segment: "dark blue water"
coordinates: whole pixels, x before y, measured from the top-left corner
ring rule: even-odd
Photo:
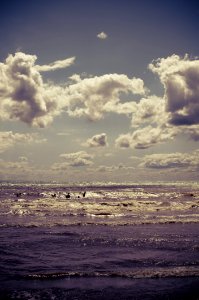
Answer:
[[[52,187],[46,186],[11,186],[3,185],[1,191],[0,266],[0,291],[1,299],[166,299],[199,299],[199,265],[198,188],[191,186],[182,187],[176,186],[116,187],[87,187],[86,197],[82,197],[82,187],[71,187],[66,189],[61,186]],[[72,198],[65,199],[69,189]],[[19,189],[21,194],[16,196]],[[56,191],[56,197],[52,196]]]

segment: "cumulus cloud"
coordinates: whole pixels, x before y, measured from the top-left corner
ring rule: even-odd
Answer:
[[[130,78],[123,74],[105,74],[105,75],[82,79],[81,81],[71,85],[68,88],[68,97],[69,101],[68,112],[70,116],[78,117],[82,116],[86,116],[93,121],[98,120],[102,118],[105,112],[116,111],[115,107],[119,102],[121,93],[129,94],[129,93],[141,95],[145,95],[145,90],[143,81],[138,78]]]
[[[37,65],[35,66],[36,70],[38,70],[40,72],[53,71],[59,69],[66,68],[70,66],[74,63],[75,59],[75,57],[70,57],[72,58],[68,58],[63,60],[58,60],[54,62],[47,65]]]
[[[153,72],[158,74],[162,83],[163,83],[165,90],[165,96],[167,111],[170,115],[170,123],[175,126],[199,124],[199,88],[198,84],[199,80],[199,59],[190,60],[188,55],[181,57],[177,55],[173,55],[166,58],[160,58],[152,62],[149,67]]]
[[[66,162],[62,162],[60,163],[55,163],[51,166],[51,170],[53,171],[57,171],[60,172],[65,171],[69,168],[70,164]]]
[[[116,139],[115,143],[117,147],[123,148],[127,148],[131,147],[132,135],[133,134],[128,133],[126,134],[122,134]]]
[[[69,166],[75,167],[88,166],[93,164],[92,158],[93,160],[93,155],[89,154],[85,151],[78,151],[80,152],[70,153],[61,154],[60,157],[64,159],[65,160],[64,167]],[[58,164],[57,165],[58,167]]]
[[[161,58],[152,62],[149,66],[150,70],[158,75],[165,89],[165,93],[163,99],[154,95],[150,95],[146,98],[142,98],[139,102],[135,103],[131,106],[132,122],[132,127],[143,127],[135,131],[120,135],[116,141],[116,145],[123,148],[133,147],[131,148],[144,149],[150,147],[158,143],[161,143],[173,138],[180,133],[188,134],[192,140],[199,141],[199,132],[198,128],[199,120],[199,89],[198,85],[199,79],[199,59],[190,60],[187,54],[182,58],[177,55],[173,55],[166,58]]]
[[[108,38],[108,35],[104,32],[99,32],[101,33],[97,34],[97,37],[100,39],[104,40]]]
[[[118,171],[133,170],[135,169],[135,167],[123,165],[124,164],[120,164],[118,165],[106,166],[102,165],[97,168],[97,171],[102,172],[113,172]]]
[[[10,174],[12,173],[16,175],[17,174],[21,174],[19,175],[25,174],[29,172],[34,170],[34,167],[31,166],[28,161],[8,161],[0,160],[0,174],[6,175],[7,173]]]
[[[167,120],[167,114],[165,111],[165,100],[161,98],[154,95],[152,95],[146,98],[142,98],[139,102],[134,104],[135,106],[134,110],[132,113],[132,126],[134,127],[142,125],[145,123],[152,124],[156,124],[160,125],[162,124],[166,124]]]
[[[177,55],[173,55],[166,58],[161,58],[151,63],[149,67],[152,72],[158,75],[165,89],[165,93],[163,99],[154,95],[150,95],[144,86],[143,80],[138,78],[130,78],[124,74],[107,74],[99,76],[87,77],[81,77],[77,74],[73,74],[68,80],[65,85],[56,85],[51,82],[44,82],[40,72],[51,71],[69,66],[74,63],[75,57],[71,57],[63,60],[58,60],[48,65],[39,66],[35,64],[37,57],[36,55],[29,55],[18,51],[15,55],[9,55],[4,63],[0,63],[0,119],[5,120],[19,120],[33,126],[45,127],[52,122],[54,118],[64,112],[73,117],[86,117],[93,121],[101,120],[105,114],[112,112],[119,114],[124,114],[132,119],[131,124],[135,131],[120,135],[116,141],[117,146],[125,148],[131,147],[140,149],[144,149],[173,138],[178,133],[182,132],[189,135],[195,141],[199,141],[199,133],[198,129],[199,121],[199,90],[198,86],[199,76],[199,59],[190,60],[187,55],[182,58]],[[96,140],[101,138],[95,136],[87,141],[87,145],[94,147],[102,146],[104,140]],[[139,96],[141,100],[136,96],[136,102],[132,99],[135,94]]]
[[[40,74],[35,66],[35,62],[37,58],[35,55],[28,55],[18,51],[15,55],[9,55],[4,63],[0,63],[0,119],[16,119],[24,122],[30,125],[35,125],[40,127],[44,127],[51,122],[56,115],[60,114],[60,106],[63,96],[63,91],[60,87],[44,83]]]
[[[120,97],[120,93],[144,95],[145,91],[144,85],[142,80],[138,78],[129,78],[123,74],[107,74],[100,76],[90,77],[82,79],[79,75],[75,74],[69,78],[73,82],[66,82],[66,86],[60,85],[56,85],[51,82],[44,82],[40,72],[47,71],[51,71],[68,66],[74,62],[74,57],[63,60],[57,61],[49,65],[39,66],[35,64],[37,57],[36,55],[29,55],[18,51],[15,55],[9,55],[4,63],[0,63],[0,118],[3,120],[19,120],[33,126],[44,127],[51,123],[56,116],[61,114],[63,111],[67,112],[70,116],[77,117],[85,116],[92,120],[98,120],[102,118],[104,113],[111,111],[118,112],[117,104],[121,106]]]
[[[173,138],[177,133],[177,131],[171,127],[153,127],[149,125],[149,126],[139,129],[133,132],[132,134],[130,133],[120,135],[116,140],[116,146],[122,148],[128,148],[145,149],[150,147],[158,143],[161,143]]]
[[[107,141],[107,137],[106,133],[103,133],[95,135],[94,136],[87,140],[85,144],[83,145],[90,147],[104,147],[108,145]]]
[[[195,125],[197,126],[190,126],[187,128],[188,127],[182,128],[182,131],[188,134],[192,140],[197,141],[199,141],[199,125]]]
[[[182,153],[176,152],[178,153],[164,154],[154,154],[145,156],[143,160],[140,165],[142,167],[157,169],[176,168],[183,168],[191,166],[194,167],[198,167],[199,165],[199,151],[195,151],[191,153]]]
[[[134,132],[130,132],[126,134],[121,134],[116,140],[116,146],[123,148],[134,148],[143,149],[148,148],[160,142],[163,142],[172,138],[173,138],[177,131],[176,129],[172,129],[172,126],[167,124],[168,115],[165,111],[165,100],[161,98],[154,95],[149,96],[145,98],[145,97],[138,102],[130,102],[128,108],[126,109],[126,113],[131,113],[132,117],[132,121],[131,123],[132,127],[140,127],[144,125],[148,126],[135,130]]]
[[[119,114],[123,114],[131,117],[136,111],[137,109],[137,103],[134,101],[131,101],[127,102],[123,102],[125,103],[119,102],[107,102],[106,107],[106,111],[109,112],[113,112]]]
[[[81,80],[81,76],[78,74],[74,74],[70,76],[69,79],[75,82],[80,82]]]
[[[1,153],[14,146],[17,144],[21,143],[25,144],[34,142],[35,143],[45,142],[47,140],[39,138],[40,137],[36,134],[35,133],[31,134],[18,133],[14,133],[11,131],[7,131],[5,132],[0,132],[0,153]]]

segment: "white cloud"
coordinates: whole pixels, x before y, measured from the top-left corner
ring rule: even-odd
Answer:
[[[39,136],[38,135],[34,133],[32,134],[14,133],[12,131],[8,131],[6,132],[0,132],[0,153],[1,153],[14,146],[17,144],[21,143],[25,144],[34,142],[35,143],[45,142],[47,140],[39,138]]]
[[[25,176],[28,174],[33,174],[33,173],[35,170],[35,168],[28,163],[30,162],[23,160],[25,161],[8,161],[0,160],[0,174],[2,177],[3,178],[7,178],[7,176],[9,176],[8,178],[14,176],[14,178],[18,180],[21,176]],[[26,178],[27,180],[27,177]]]
[[[144,85],[142,80],[137,78],[129,78],[123,74],[107,74],[100,76],[96,76],[92,78],[86,78],[75,84],[70,85],[68,88],[68,93],[69,105],[68,112],[70,116],[78,117],[82,116],[86,116],[93,121],[98,120],[102,118],[105,112],[116,111],[116,107],[120,100],[120,94],[123,93],[129,94],[128,93],[143,95],[145,92]]]
[[[104,147],[108,145],[107,141],[107,137],[106,133],[103,133],[95,135],[94,136],[87,140],[85,144],[83,145],[90,147]]]
[[[122,172],[121,171],[133,170],[136,168],[132,166],[128,166],[121,164],[118,165],[107,166],[103,165],[99,166],[96,171],[103,172],[112,172],[114,173],[116,171]]]
[[[162,99],[154,95],[146,95],[147,91],[142,80],[138,78],[130,78],[124,74],[108,74],[86,78],[82,78],[77,74],[73,74],[66,83],[65,85],[56,85],[51,82],[45,83],[40,73],[44,71],[51,71],[69,66],[74,62],[75,57],[68,58],[63,60],[58,60],[48,65],[39,66],[35,64],[37,57],[34,55],[28,55],[18,51],[15,55],[9,55],[4,63],[0,63],[0,119],[5,120],[19,120],[33,126],[45,127],[52,122],[54,118],[64,112],[73,117],[86,117],[91,120],[96,121],[102,119],[106,113],[113,112],[119,114],[125,114],[132,119],[131,127],[138,127],[136,131],[120,135],[116,141],[117,145],[124,148],[132,147],[133,148],[144,149],[171,139],[179,133],[182,132],[188,135],[195,141],[199,141],[199,90],[198,86],[199,76],[199,60],[190,60],[187,55],[182,59],[176,54],[166,58],[162,58],[152,62],[149,67],[153,72],[158,74],[162,83],[165,88],[165,94]],[[92,147],[103,145],[96,139],[101,137],[94,136],[86,142]],[[139,101],[133,101],[132,95],[137,95],[144,97]],[[7,149],[5,144],[0,149]],[[123,101],[128,97],[130,99]]]
[[[143,160],[140,165],[140,167],[143,167],[156,169],[177,168],[198,167],[199,167],[199,151],[195,151],[191,153],[181,153],[161,154],[154,154],[145,156]]]
[[[127,148],[131,147],[132,135],[133,134],[128,133],[126,134],[122,134],[116,139],[115,143],[117,147],[123,148]]]
[[[97,37],[100,39],[104,40],[108,38],[108,35],[104,32],[99,32],[101,33],[97,34]]]
[[[68,58],[63,60],[58,60],[54,62],[47,65],[37,65],[35,66],[36,70],[40,72],[53,71],[59,69],[66,68],[70,66],[74,63],[75,59],[75,57],[70,57],[72,58]]]
[[[60,157],[64,159],[65,160],[64,167],[69,166],[75,167],[88,166],[93,164],[92,158],[93,160],[93,155],[86,153],[88,152],[82,151],[78,151],[80,152],[70,153],[61,154]],[[56,166],[60,166],[64,164],[56,164]]]
[[[188,134],[192,140],[197,141],[199,141],[199,125],[195,125],[187,127],[183,128],[183,126],[181,131]]]
[[[76,82],[80,82],[81,80],[81,78],[79,74],[74,74],[70,76],[69,79]]]
[[[161,143],[173,138],[180,133],[188,134],[193,140],[198,141],[199,139],[199,132],[198,128],[199,120],[199,90],[198,86],[199,78],[199,60],[190,60],[186,54],[184,58],[181,58],[177,55],[173,55],[166,58],[162,58],[152,62],[149,67],[153,72],[158,74],[165,89],[165,93],[163,99],[154,95],[149,96],[146,98],[142,98],[138,103],[134,103],[131,108],[132,120],[132,127],[143,127],[135,131],[120,135],[116,141],[116,145],[123,148],[133,147],[131,148],[144,149],[150,147],[158,143]],[[142,125],[148,125],[145,127]]]
[[[155,61],[148,66],[153,72],[158,74],[165,88],[165,101],[166,99],[167,112],[170,113],[170,123],[176,126],[186,125],[189,126],[195,124],[199,124],[199,88],[198,84],[199,80],[199,59],[190,60],[187,54],[181,58],[181,57],[177,55],[173,55],[166,58],[162,58]]]
[[[127,148],[146,149],[158,143],[161,143],[173,138],[177,133],[176,130],[171,127],[153,127],[149,125],[149,126],[139,129],[133,132],[132,134],[130,133],[120,135],[116,140],[116,147]]]
[[[0,63],[0,118],[3,120],[9,120],[16,119],[34,126],[44,127],[51,123],[55,117],[65,111],[71,116],[77,117],[86,116],[92,120],[97,120],[102,118],[104,113],[111,111],[119,113],[120,107],[118,110],[116,105],[120,104],[120,93],[130,93],[143,95],[145,92],[143,81],[137,78],[129,78],[123,74],[109,74],[81,79],[79,75],[75,74],[69,78],[74,82],[69,82],[64,86],[55,85],[51,82],[45,83],[39,71],[48,71],[67,66],[75,60],[71,58],[61,61],[57,61],[47,66],[39,66],[34,64],[37,58],[35,55],[28,55],[18,51],[15,55],[9,55],[4,63]]]
[[[71,130],[70,130],[66,132],[58,132],[57,135],[60,136],[70,136],[74,134],[75,133]]]
[[[44,83],[40,74],[35,65],[34,65],[37,57],[34,55],[28,55],[18,51],[15,55],[9,55],[4,63],[0,63],[0,118],[4,120],[7,119],[16,119],[24,122],[30,125],[35,125],[40,127],[44,127],[50,123],[56,115],[60,114],[62,100],[63,98],[63,88],[56,86]]]
[[[136,105],[135,109],[132,114],[132,125],[133,127],[143,125],[144,123],[161,125],[162,124],[166,124],[167,120],[167,114],[165,111],[165,100],[161,98],[154,95],[153,95],[146,98],[142,98]]]

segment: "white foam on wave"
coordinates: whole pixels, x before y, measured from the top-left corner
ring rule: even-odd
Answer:
[[[52,273],[32,274],[27,275],[24,277],[28,279],[41,280],[49,280],[63,278],[85,278],[94,277],[92,278],[99,277],[111,278],[113,277],[138,279],[151,278],[168,278],[173,277],[177,278],[188,277],[199,277],[199,270],[197,266],[176,266],[174,267],[168,267],[142,268],[136,269],[129,271],[89,271],[91,272],[73,271]]]

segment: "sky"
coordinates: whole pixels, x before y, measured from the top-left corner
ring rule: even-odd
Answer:
[[[1,1],[0,19],[0,180],[74,182],[118,182],[197,181],[199,172],[199,46],[198,40],[199,20],[199,4],[195,1],[175,1],[85,0],[29,1]]]

